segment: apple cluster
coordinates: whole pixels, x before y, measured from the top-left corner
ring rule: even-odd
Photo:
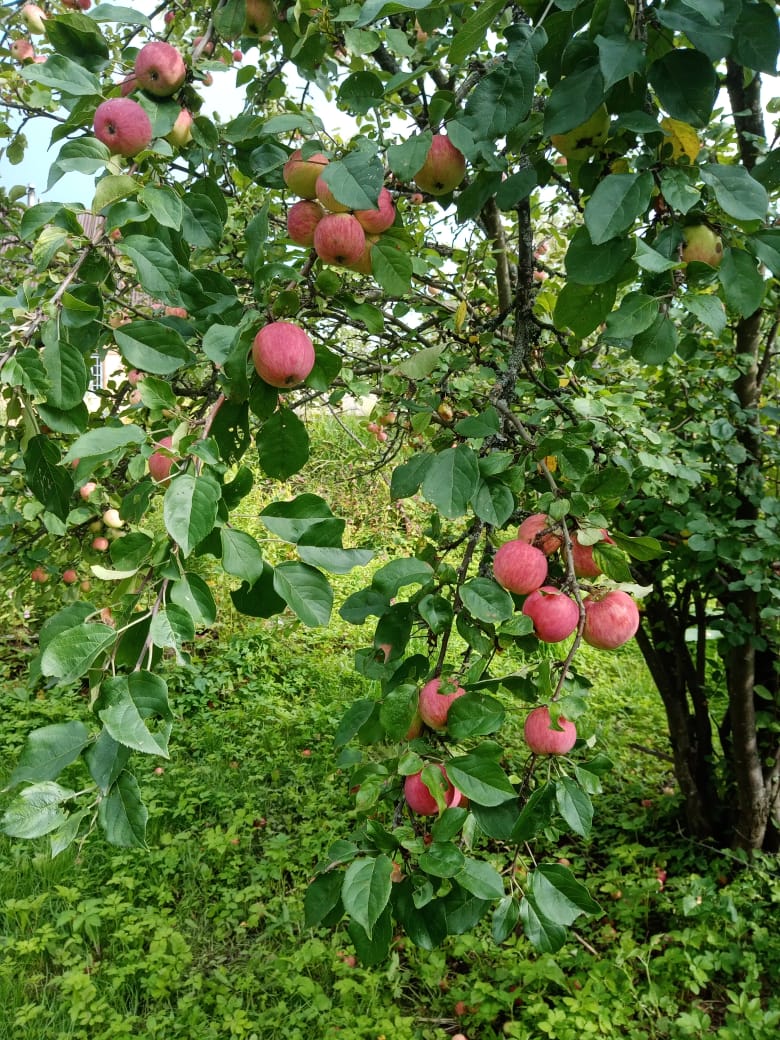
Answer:
[[[532,620],[537,637],[543,642],[556,643],[571,636],[578,627],[580,614],[577,602],[555,586],[546,584],[548,573],[548,557],[559,550],[563,542],[563,536],[546,514],[532,514],[519,527],[517,537],[506,542],[496,552],[493,563],[494,579],[509,592],[526,597],[521,611]],[[613,650],[623,645],[636,633],[639,623],[639,612],[635,602],[624,590],[596,587],[583,600],[585,618],[582,636],[586,643],[598,649]],[[570,536],[574,573],[579,578],[594,578],[603,573],[594,558],[593,546],[582,544],[575,530]],[[615,544],[603,528],[600,533],[603,542]]]

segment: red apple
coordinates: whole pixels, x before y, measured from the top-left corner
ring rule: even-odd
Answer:
[[[102,102],[97,108],[94,118],[94,132],[96,137],[107,146],[111,153],[131,158],[148,146],[152,138],[152,127],[147,112],[135,101],[126,97],[121,97]]]
[[[335,196],[321,175],[319,175],[315,182],[315,192],[317,199],[322,206],[331,213],[350,213],[351,207],[339,201]]]
[[[147,92],[158,97],[168,97],[175,93],[184,83],[186,76],[186,67],[180,52],[169,43],[162,41],[153,41],[143,46],[136,57],[134,68],[135,75],[139,85]]]
[[[97,486],[95,482],[90,481],[84,484],[78,491],[83,500],[88,500],[92,493],[96,490]]]
[[[438,677],[430,680],[421,688],[419,696],[419,712],[424,723],[434,729],[439,730],[445,729],[450,706],[454,701],[466,693],[465,689],[452,680]]]
[[[329,213],[322,218],[315,229],[313,244],[319,258],[325,263],[345,266],[356,263],[361,257],[366,245],[365,232],[356,218],[351,213]]]
[[[311,371],[315,362],[315,353],[311,338],[298,326],[290,322],[279,321],[268,324],[259,331],[254,340],[252,351],[255,368],[262,379],[271,386],[283,389],[292,387],[304,381]]]
[[[534,754],[555,755],[566,754],[572,749],[576,741],[577,733],[574,723],[559,716],[557,723],[561,729],[557,730],[551,728],[551,718],[548,706],[544,705],[532,710],[526,718],[524,726],[524,737],[529,748]]]
[[[170,10],[165,13],[164,18],[164,23],[167,25],[171,25],[175,20],[176,16],[176,12],[174,10]]]
[[[493,572],[495,580],[504,588],[513,593],[520,595],[525,595],[534,591],[543,585],[547,577],[548,568],[547,559],[542,551],[524,541],[514,539],[503,544],[496,552],[493,563]]]
[[[451,191],[460,184],[466,173],[466,164],[464,156],[451,142],[448,137],[438,134],[433,137],[425,162],[414,176],[415,183],[423,191],[433,195],[442,195]]]
[[[394,222],[396,212],[391,193],[383,186],[378,199],[377,208],[358,210],[353,211],[355,216],[367,233],[380,234],[391,227]]]
[[[404,795],[408,805],[415,812],[421,815],[436,815],[439,811],[435,799],[422,779],[422,771],[406,777],[404,785]],[[447,784],[447,789],[444,796],[446,807],[457,807],[460,803],[462,795],[452,784],[448,779],[443,765],[437,764]]]
[[[131,369],[127,374],[127,379],[131,386],[136,387],[140,381],[145,377],[145,373],[135,369]]]
[[[66,569],[62,575],[62,579],[64,583],[69,585],[74,584],[79,580],[78,576],[76,571],[72,569]]]
[[[18,61],[24,63],[32,62],[35,56],[33,46],[29,40],[23,39],[14,39],[10,46],[10,54]]]
[[[556,643],[571,636],[576,629],[579,622],[579,608],[573,599],[553,586],[544,586],[529,594],[523,605],[522,613],[533,620],[535,633],[542,642]]]
[[[84,579],[79,583],[79,587],[81,591],[85,592],[89,592],[91,589],[91,583],[88,579]]]
[[[584,600],[586,617],[583,632],[584,641],[597,649],[612,650],[621,646],[634,636],[639,626],[639,611],[635,601],[623,590],[595,591]]]
[[[240,49],[236,49],[232,51],[232,58],[234,62],[239,63],[243,60],[243,53]]]
[[[537,547],[548,557],[559,549],[563,541],[562,537],[554,532],[554,522],[544,513],[535,513],[526,518],[521,524],[518,530],[517,538]]]
[[[94,538],[91,544],[93,550],[100,552],[108,551],[109,545],[108,539],[103,536],[99,536]]]
[[[592,545],[585,546],[580,543],[576,532],[574,532],[571,539],[572,545],[572,555],[575,575],[579,577],[596,577],[604,573],[594,560]],[[602,540],[610,544],[615,544],[605,529],[601,529]]]
[[[33,582],[42,584],[48,581],[49,574],[41,567],[36,567],[30,572],[30,577]]]
[[[210,40],[206,42],[206,43],[201,52],[202,54],[211,55],[214,50],[214,42]],[[194,38],[192,46],[194,51],[199,46],[203,40],[203,36],[199,35]]]
[[[302,149],[297,149],[290,156],[283,168],[283,178],[287,187],[301,197],[307,199],[314,199],[316,195],[316,182],[324,166],[328,164],[329,160],[323,153],[317,152],[305,159],[302,158]]]
[[[149,472],[155,482],[166,485],[170,482],[170,476],[171,470],[178,459],[168,452],[162,452],[156,451],[149,457],[148,464]],[[158,443],[158,447],[166,449],[171,449],[172,445],[172,436],[165,436]]]
[[[304,246],[313,246],[315,228],[325,214],[323,208],[318,202],[308,199],[301,199],[291,206],[287,215],[287,226],[288,234],[294,243]]]
[[[193,119],[192,114],[187,108],[182,108],[171,129],[165,136],[166,140],[175,147],[182,148],[192,140],[192,129]]]

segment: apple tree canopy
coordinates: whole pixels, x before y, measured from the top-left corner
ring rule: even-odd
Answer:
[[[587,837],[606,757],[592,744],[587,675],[578,655],[591,598],[618,588],[641,606],[637,640],[666,706],[674,765],[691,833],[749,849],[775,845],[780,817],[778,313],[780,155],[776,119],[777,4],[763,0],[565,0],[271,4],[270,0],[196,0],[176,7],[101,3],[77,10],[52,0],[39,16],[17,2],[3,4],[0,140],[10,169],[23,161],[32,133],[48,135],[38,202],[22,186],[2,191],[0,564],[12,604],[21,610],[33,584],[43,618],[28,681],[87,693],[70,720],[31,732],[4,794],[3,830],[16,838],[49,837],[55,855],[94,828],[116,845],[144,845],[147,814],[132,770],[143,755],[168,756],[175,712],[160,665],[163,656],[187,669],[195,631],[214,625],[218,608],[202,567],[222,567],[235,610],[261,620],[288,611],[306,626],[327,625],[335,610],[355,627],[355,666],[367,688],[338,726],[334,756],[355,792],[355,825],[335,840],[306,897],[309,926],[343,919],[364,962],[382,960],[398,927],[426,949],[489,918],[498,943],[521,930],[539,950],[559,949],[571,924],[600,910],[568,866],[540,863],[522,880],[502,868],[550,827]],[[413,556],[348,544],[337,504],[308,489],[291,496],[284,481],[307,482],[314,412],[376,394],[375,423],[394,501],[415,498],[427,519]],[[518,596],[493,578],[493,554],[534,513],[561,544],[547,559],[548,582],[573,598],[580,616],[573,641],[541,644]],[[275,322],[300,325],[316,355],[304,380],[281,390],[262,381],[251,360],[258,330]],[[572,752],[548,765],[505,737],[506,718],[552,702],[581,735]],[[186,63],[186,81],[166,95],[144,93],[132,80],[136,53],[155,39],[173,44]],[[94,121],[97,105],[127,93],[152,127],[120,153]],[[439,675],[465,687],[438,734],[417,719],[418,688]],[[418,774],[438,808],[431,819],[404,805],[404,778]],[[386,188],[396,209],[391,227],[375,232],[354,211],[377,211]],[[254,528],[241,517],[241,505],[259,479],[270,500]],[[334,598],[331,575],[366,575],[348,598]],[[286,221],[299,198],[312,199],[304,229]],[[156,481],[147,460],[161,450],[174,460]],[[76,561],[80,582],[62,587],[58,571]],[[447,808],[448,782],[464,797]]]

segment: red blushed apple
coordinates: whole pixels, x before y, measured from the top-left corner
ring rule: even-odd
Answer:
[[[542,551],[524,541],[514,539],[503,544],[496,552],[493,563],[493,572],[495,580],[508,591],[520,595],[525,595],[534,591],[542,586],[547,578],[548,568],[547,559]]]
[[[149,457],[148,464],[149,472],[155,482],[166,485],[170,482],[170,474],[173,466],[179,460],[169,453],[172,446],[172,436],[167,436],[162,438],[158,443],[159,448],[169,449],[165,452],[155,452]]]
[[[536,636],[543,642],[556,643],[571,636],[576,629],[579,622],[579,608],[573,599],[553,586],[544,586],[529,594],[523,605],[522,613],[532,619]]]
[[[97,484],[91,481],[84,484],[79,490],[80,497],[86,501],[97,488]]]
[[[119,514],[118,510],[114,508],[109,508],[104,511],[102,518],[104,525],[109,528],[117,530],[123,527],[124,523]]]
[[[545,513],[535,513],[526,518],[519,527],[517,535],[518,539],[533,545],[538,548],[548,557],[559,549],[563,541],[562,537],[553,531],[554,523]]]
[[[189,110],[182,108],[171,129],[164,138],[175,147],[182,148],[192,140],[192,129],[193,119],[192,114]]]
[[[95,113],[93,125],[95,136],[106,145],[111,153],[131,158],[148,146],[152,138],[152,126],[147,114],[140,104],[129,98],[112,98],[100,104]]]
[[[634,600],[622,590],[613,590],[606,592],[594,592],[583,601],[586,615],[583,636],[585,642],[598,649],[611,650],[621,646],[634,636],[639,626],[639,610]]]
[[[571,537],[572,547],[572,554],[575,576],[580,577],[596,577],[604,573],[594,560],[592,545],[581,545],[576,531]],[[605,529],[601,529],[602,540],[610,544],[615,544]]]
[[[315,359],[315,351],[311,340],[302,328],[292,323],[280,321],[271,323],[260,330],[254,339],[252,351],[255,369],[263,380],[270,385],[282,389],[293,387],[304,381],[314,367]]]
[[[322,218],[315,229],[313,244],[318,256],[324,263],[345,266],[358,262],[362,256],[366,245],[365,232],[355,217],[349,213],[329,213]]]
[[[331,213],[350,213],[351,207],[339,201],[335,196],[321,175],[319,175],[315,183],[315,190],[316,198],[323,207]]]
[[[75,584],[79,579],[76,571],[72,569],[68,569],[63,572],[62,577],[63,582],[68,585]]]
[[[136,387],[140,383],[146,374],[136,369],[133,369],[127,372],[127,379],[131,386]]]
[[[42,584],[48,581],[48,573],[41,567],[36,567],[30,572],[30,577],[33,582]]]
[[[308,199],[301,199],[291,206],[287,215],[287,227],[288,235],[294,243],[304,246],[313,246],[315,228],[326,213],[318,202]]]
[[[100,552],[108,551],[109,545],[108,539],[103,536],[95,537],[91,544],[93,550]]]
[[[450,706],[454,701],[466,693],[465,689],[458,685],[454,681],[438,677],[430,680],[421,688],[419,696],[419,711],[422,719],[425,724],[436,730],[445,730]]]
[[[413,178],[417,186],[423,191],[436,196],[446,194],[459,185],[465,176],[466,164],[464,156],[452,143],[448,137],[438,134],[433,136],[432,142],[425,161]]]
[[[136,57],[134,68],[135,76],[141,88],[156,97],[168,97],[175,93],[184,83],[186,76],[186,67],[180,52],[169,43],[162,41],[153,41],[143,46]]]
[[[323,153],[317,152],[303,160],[301,149],[297,149],[290,156],[283,168],[283,179],[288,188],[304,199],[314,199],[316,195],[316,182],[324,166],[328,164],[329,160]]]
[[[139,85],[135,75],[131,73],[126,76],[122,81],[120,85],[120,93],[122,97],[125,97],[139,89]]]
[[[32,62],[35,56],[33,46],[29,40],[23,39],[15,39],[10,46],[10,53],[16,60],[22,63],[27,63]]]
[[[20,17],[30,32],[36,34],[43,34],[45,30],[44,23],[47,17],[45,13],[38,5],[29,3],[23,6],[20,13]]]
[[[553,755],[567,754],[574,746],[577,736],[576,728],[573,722],[567,720],[560,716],[557,721],[557,725],[562,728],[557,730],[551,728],[551,718],[548,706],[541,706],[532,710],[526,718],[524,726],[524,738],[529,748],[534,754]]]
[[[420,815],[436,815],[439,810],[434,797],[423,780],[421,772],[406,777],[404,785],[404,795],[407,803],[412,810]],[[443,765],[437,764],[447,784],[447,788],[444,796],[446,807],[457,807],[460,803],[462,795],[449,780]]]
[[[365,246],[363,252],[356,262],[344,266],[350,270],[360,274],[369,275],[373,274],[373,265],[371,251],[373,246],[379,239],[380,235],[365,234]]]
[[[386,188],[382,188],[377,203],[377,208],[371,209],[355,210],[354,215],[363,227],[365,232],[377,235],[390,228],[394,222],[396,212],[391,193]]]

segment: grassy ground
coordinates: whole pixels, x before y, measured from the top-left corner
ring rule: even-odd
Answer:
[[[612,757],[591,840],[562,842],[551,834],[544,855],[568,860],[603,908],[603,915],[584,922],[557,956],[538,956],[522,938],[495,948],[487,927],[427,954],[400,940],[386,964],[367,970],[356,964],[345,932],[305,931],[301,913],[306,883],[332,839],[348,834],[353,801],[335,764],[333,735],[344,708],[364,690],[351,668],[352,651],[364,642],[353,628],[338,624],[328,634],[303,629],[295,621],[241,622],[227,614],[219,629],[199,641],[194,668],[170,679],[178,719],[170,762],[149,761],[140,780],[151,811],[148,851],[110,849],[98,839],[50,861],[45,843],[0,842],[0,1040],[423,1040],[442,1040],[461,1031],[471,1039],[699,1038],[775,1040],[780,1033],[780,928],[780,881],[774,861],[760,857],[751,864],[685,840],[678,826],[679,804],[667,761],[663,713],[635,647],[612,654],[589,653],[582,670],[591,676],[595,747]],[[9,752],[0,769],[1,785],[29,728],[71,717],[72,706],[45,692],[26,700],[17,674],[24,663],[24,641],[5,643],[0,659],[3,674],[0,742]],[[374,477],[350,491],[353,544],[365,535],[368,508],[382,491]],[[390,512],[376,523],[387,548],[407,538],[404,516]],[[326,449],[356,468],[361,453],[350,456],[342,440]],[[524,709],[508,702],[511,728],[518,732]]]

